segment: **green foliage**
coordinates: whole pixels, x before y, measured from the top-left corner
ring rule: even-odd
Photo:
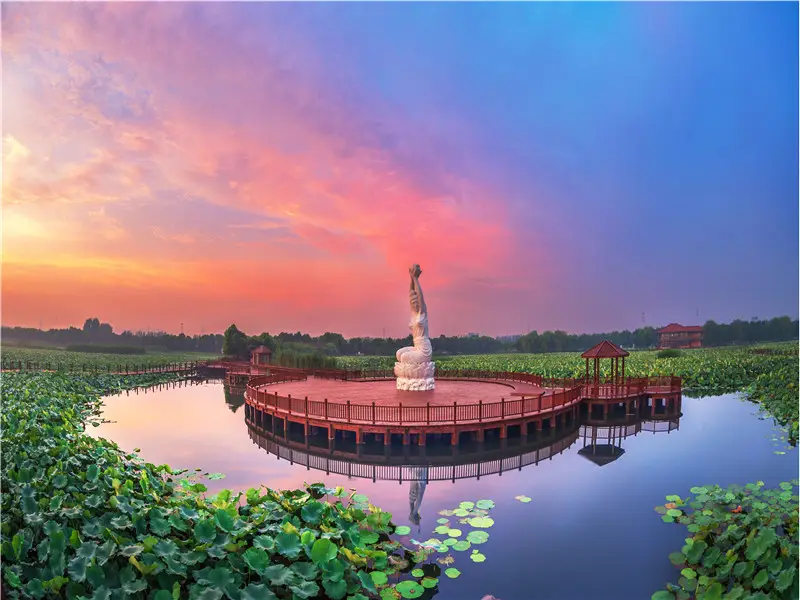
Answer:
[[[667,496],[667,504],[655,508],[664,521],[681,523],[686,526],[690,534],[681,550],[670,555],[670,561],[681,570],[677,585],[672,584],[652,595],[653,600],[685,599],[694,598],[698,600],[760,598],[780,600],[792,600],[800,596],[800,583],[797,566],[800,555],[798,548],[798,480],[781,483],[777,489],[764,489],[762,482],[723,489],[716,485],[691,488],[692,497]]]
[[[237,328],[234,323],[225,330],[223,337],[223,344],[222,351],[225,356],[233,357],[243,359],[249,359],[249,348],[247,336]]]
[[[137,355],[141,355],[146,354],[146,349],[141,347],[137,347],[121,345],[78,344],[73,345],[68,345],[64,350],[71,352],[87,353],[106,354]]]
[[[656,358],[660,359],[667,358],[673,358],[681,356],[682,354],[681,350],[673,348],[667,348],[669,349],[664,349],[657,352]]]
[[[149,367],[174,363],[191,362],[217,358],[218,355],[194,353],[168,353],[164,352],[152,353],[130,357],[116,354],[76,352],[58,349],[42,349],[20,348],[2,346],[2,360],[4,366],[15,365],[21,362],[24,369],[29,366],[39,365],[39,369],[49,368],[53,370],[73,371],[82,369],[104,371],[116,371],[121,365],[124,370],[124,364]]]
[[[407,551],[388,537],[394,530],[390,515],[372,506],[343,498],[344,492],[314,484],[302,490],[277,491],[265,488],[234,494],[227,490],[207,498],[201,495],[207,488],[166,465],[156,466],[124,452],[111,442],[83,434],[84,426],[96,424],[101,406],[99,396],[133,386],[157,383],[168,377],[69,376],[52,373],[22,373],[3,376],[2,446],[3,450],[0,541],[3,598],[44,597],[139,598],[143,599],[224,598],[308,599],[326,594],[328,598],[363,598],[377,591],[374,572],[393,573],[389,559],[401,560]]]
[[[767,413],[773,416],[780,423],[789,426],[789,439],[795,442],[798,437],[798,366],[796,356],[794,360],[787,360],[776,365],[774,369],[758,375],[751,385],[746,388],[747,397],[752,401],[760,403]]]

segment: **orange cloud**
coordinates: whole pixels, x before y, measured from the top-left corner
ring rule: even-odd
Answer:
[[[218,27],[200,25],[193,31],[184,24],[187,8],[178,4],[13,5],[4,21],[3,53],[9,64],[7,113],[14,128],[4,140],[4,153],[22,168],[3,182],[4,202],[19,209],[6,233],[13,249],[4,278],[5,321],[29,322],[36,311],[53,312],[58,296],[29,303],[26,299],[47,289],[47,280],[58,268],[58,280],[81,292],[99,315],[112,310],[128,323],[152,309],[152,320],[168,318],[161,313],[166,302],[185,302],[188,288],[195,286],[183,322],[210,322],[201,310],[217,314],[220,328],[233,311],[255,328],[348,330],[403,320],[405,266],[421,262],[433,295],[477,277],[493,282],[513,278],[519,265],[542,259],[535,239],[525,241],[526,255],[521,258],[504,199],[479,181],[452,172],[436,157],[410,157],[381,146],[377,128],[350,103],[324,95],[321,66],[304,53],[305,68],[288,70],[281,52],[254,53],[226,34],[224,10],[203,4],[195,10],[222,18]],[[185,229],[193,207],[189,200],[247,214],[247,222],[207,221]],[[50,246],[62,251],[58,260],[34,253],[24,257],[22,237],[45,237],[43,227],[51,234]],[[428,134],[395,124],[396,133],[418,149],[428,147]],[[56,224],[35,213],[33,205],[57,205],[62,221]],[[129,300],[132,287],[158,295],[158,301]],[[229,299],[225,310],[217,301],[222,287]]]

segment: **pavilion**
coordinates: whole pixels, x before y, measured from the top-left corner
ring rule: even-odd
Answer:
[[[589,362],[591,358],[594,362],[594,366],[592,379],[595,383],[599,383],[600,379],[600,359],[611,359],[611,378],[610,383],[623,384],[625,380],[625,357],[630,356],[628,352],[608,340],[604,340],[580,355],[586,360],[586,379],[590,380],[590,375]],[[620,357],[622,359],[621,372],[620,369]]]

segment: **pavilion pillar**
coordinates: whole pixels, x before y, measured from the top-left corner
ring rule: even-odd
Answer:
[[[586,367],[585,376],[588,383],[589,377],[589,358],[587,358],[585,359],[586,363]]]
[[[625,379],[625,357],[622,357],[622,383],[624,383]]]

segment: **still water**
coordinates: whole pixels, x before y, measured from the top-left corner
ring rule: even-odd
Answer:
[[[428,447],[428,456],[385,455],[383,447],[366,449],[360,456],[348,448],[334,456],[248,425],[243,397],[226,391],[219,381],[196,385],[174,386],[106,398],[104,416],[108,421],[91,432],[114,441],[124,450],[141,449],[140,456],[148,462],[226,474],[226,479],[205,482],[211,493],[220,489],[245,490],[250,487],[295,488],[315,481],[357,489],[375,504],[393,513],[396,525],[409,525],[416,540],[433,538],[439,511],[456,508],[461,501],[494,500],[489,540],[478,548],[487,557],[484,563],[473,563],[466,552],[451,552],[462,575],[453,581],[442,576],[436,600],[479,600],[488,593],[502,600],[645,600],[678,574],[666,557],[681,547],[686,528],[663,523],[653,509],[669,494],[688,495],[689,487],[710,483],[742,485],[762,479],[769,487],[797,476],[797,453],[774,439],[783,434],[770,420],[758,419],[755,407],[734,395],[682,400],[679,420],[639,423],[615,429],[632,435],[615,440],[613,454],[604,458],[591,452],[591,429],[586,427],[557,431],[538,440],[509,440],[504,448],[497,444],[483,453]],[[418,494],[420,468],[399,465],[427,463],[428,482],[414,517],[408,498],[413,487]],[[532,498],[528,504],[514,500],[519,494]]]

